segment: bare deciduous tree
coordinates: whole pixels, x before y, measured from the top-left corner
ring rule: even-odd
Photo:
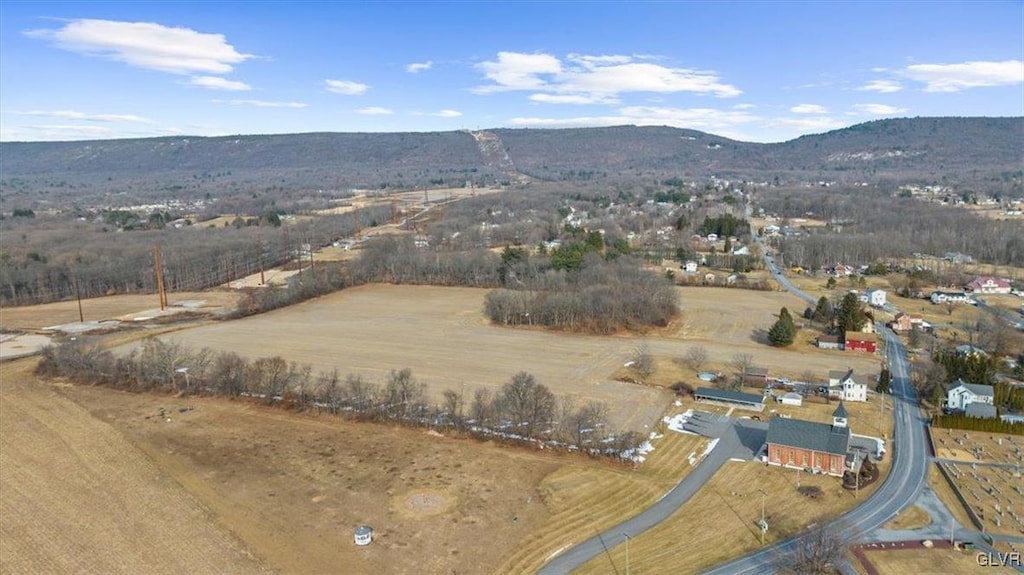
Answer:
[[[842,526],[834,524],[828,524],[799,537],[794,543],[792,551],[777,557],[774,561],[776,572],[798,575],[828,575],[840,572],[840,567],[845,560],[846,544],[841,535]]]
[[[634,350],[631,367],[641,381],[646,383],[655,370],[654,359],[650,352],[649,344],[645,341],[641,341]]]
[[[708,356],[707,350],[703,346],[695,345],[688,348],[684,357],[684,361],[689,367],[695,371],[700,371],[701,367],[706,363]]]

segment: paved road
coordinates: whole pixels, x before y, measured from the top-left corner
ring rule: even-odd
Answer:
[[[693,471],[655,504],[638,515],[605,531],[577,545],[557,556],[548,563],[538,572],[542,575],[564,575],[626,540],[626,536],[635,537],[666,519],[689,499],[739,450],[743,449],[744,444],[736,425],[723,426],[723,433],[717,445]]]
[[[920,417],[914,392],[909,380],[909,366],[905,349],[891,330],[885,329],[882,333],[886,341],[886,350],[893,377],[892,382],[895,424],[894,436],[891,449],[893,456],[890,473],[879,489],[856,508],[829,523],[840,529],[841,536],[847,540],[855,539],[882,526],[898,512],[912,503],[922,491],[925,484],[928,458],[925,440],[924,420]],[[718,575],[771,572],[777,557],[791,551],[800,536],[781,542],[744,557],[712,569],[707,573]]]

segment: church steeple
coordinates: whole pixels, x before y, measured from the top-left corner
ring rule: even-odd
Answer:
[[[848,425],[848,413],[846,410],[842,400],[840,400],[839,404],[833,413],[833,427],[838,428],[846,428]]]

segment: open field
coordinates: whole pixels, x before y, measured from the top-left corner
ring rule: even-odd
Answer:
[[[360,373],[381,381],[391,369],[411,368],[415,376],[426,383],[435,399],[447,388],[472,390],[478,387],[499,388],[517,371],[527,370],[555,392],[607,402],[613,409],[613,421],[617,426],[640,430],[660,416],[670,396],[660,388],[612,381],[613,373],[631,358],[640,340],[634,337],[603,337],[491,326],[481,313],[486,289],[377,285],[350,289],[284,309],[249,318],[181,331],[167,337],[192,347],[234,351],[249,357],[280,355],[289,360],[312,365],[315,370],[337,369],[342,373]],[[808,369],[824,375],[829,369],[853,366],[865,374],[877,369],[877,359],[867,356],[838,356],[813,350],[776,350],[754,340],[751,325],[759,316],[767,321],[788,298],[785,294],[709,288],[682,288],[683,317],[677,324],[644,339],[655,356],[681,356],[692,343],[707,347],[710,361],[727,363],[736,352],[749,352],[758,364],[774,369]],[[730,298],[728,307],[719,303],[725,294]]]
[[[757,523],[761,516],[761,488],[769,494],[765,506],[767,519],[770,526],[766,541],[770,543],[792,535],[824,516],[833,516],[857,505],[880,485],[880,481],[861,491],[859,498],[842,488],[838,479],[820,475],[800,474],[800,485],[822,488],[822,495],[814,500],[797,493],[796,472],[752,462],[728,462],[690,501],[663,523],[633,538],[630,544],[630,567],[632,573],[695,573],[735,556],[760,548],[760,536]],[[583,574],[624,573],[626,546],[620,545],[584,565],[577,573]]]
[[[17,330],[38,330],[45,327],[79,321],[78,303],[74,300],[29,306],[7,307],[0,309],[0,324],[4,329]],[[156,294],[146,295],[120,295],[86,299],[82,299],[82,312],[86,321],[96,321],[122,319],[130,321],[133,316],[159,313],[159,301]],[[203,292],[191,292],[169,293],[167,296],[170,307],[181,301],[200,301],[205,302],[193,311],[210,312],[232,308],[237,305],[239,294],[225,291],[212,290]]]
[[[29,374],[36,360],[23,360],[0,365],[0,530],[0,573],[140,573],[171,572],[194,573],[269,573],[245,546],[211,515],[207,507],[179,486],[172,477],[139,451],[114,428]]]

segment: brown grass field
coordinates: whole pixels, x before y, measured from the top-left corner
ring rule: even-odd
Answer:
[[[971,521],[969,516],[946,479],[941,474],[936,463],[929,465],[928,472],[928,484],[936,493],[936,494],[946,507],[953,515],[960,525],[971,529],[975,529],[974,525]]]
[[[958,487],[972,509],[981,519],[986,532],[1015,536],[1024,536],[1024,495],[1014,490],[1015,486],[1019,487],[1022,481],[1020,477],[1014,477],[1014,469],[986,466],[979,466],[974,470],[967,464],[956,464],[951,472]],[[963,506],[955,496],[952,505]],[[1019,521],[1010,514],[1011,509],[1023,521]],[[1001,505],[1002,514],[998,513],[995,506]],[[989,493],[991,487],[998,491]]]
[[[0,324],[4,329],[19,330],[37,330],[45,327],[79,321],[78,303],[74,300],[30,306],[6,307],[0,309]],[[118,319],[152,310],[159,311],[159,301],[155,293],[146,295],[120,295],[86,299],[81,300],[83,316],[86,321],[97,321]],[[200,300],[205,302],[204,306],[196,311],[207,312],[232,308],[238,304],[239,294],[233,292],[212,290],[201,292],[184,292],[168,294],[168,303],[171,307],[182,300]]]
[[[967,463],[996,463],[1024,465],[1024,437],[1004,434],[965,430],[936,428],[932,427],[930,431],[937,458],[950,459]],[[974,453],[979,453],[981,457],[976,457]]]
[[[643,340],[655,356],[682,356],[690,345],[704,345],[712,363],[726,364],[737,352],[751,353],[757,363],[781,372],[797,367],[824,375],[828,370],[850,366],[866,374],[878,371],[878,359],[865,354],[845,355],[808,348],[777,350],[759,342],[753,331],[761,322],[766,326],[790,295],[719,288],[682,288],[683,318],[675,325],[642,339],[630,336],[604,337],[492,326],[481,313],[486,289],[376,285],[354,288],[258,316],[181,331],[167,337],[195,348],[230,350],[251,357],[279,355],[322,371],[336,368],[342,373],[360,373],[382,382],[389,370],[409,367],[437,399],[446,388],[473,390],[478,387],[498,388],[519,370],[527,370],[557,393],[604,401],[614,408],[613,423],[622,428],[642,429],[660,416],[670,397],[662,388],[612,381],[613,374],[628,361]]]
[[[502,447],[410,429],[346,422],[331,416],[289,412],[238,401],[127,393],[101,388],[48,384],[28,374],[36,359],[3,364],[2,473],[4,489],[0,490],[3,572],[76,571],[109,572],[153,572],[172,564],[184,572],[245,572],[266,569],[289,573],[332,573],[341,565],[346,573],[535,572],[553,552],[645,508],[690,471],[687,454],[704,450],[704,438],[670,432],[658,439],[646,463],[636,469],[573,456]],[[363,522],[375,528],[375,543],[363,549],[352,545],[352,529]],[[37,534],[46,533],[45,545],[35,545]],[[74,518],[89,517],[84,525]]]
[[[267,571],[240,541],[211,516],[209,508],[177,484],[174,477],[137,449],[108,422],[97,418],[53,388],[28,375],[35,359],[4,363],[0,368],[0,479],[0,573],[148,573],[159,572],[206,573],[258,573]]]
[[[823,517],[836,515],[857,505],[880,485],[880,481],[861,491],[859,498],[842,488],[837,478],[800,474],[800,485],[817,485],[824,493],[819,499],[809,499],[797,493],[796,472],[750,462],[744,463],[728,462],[688,503],[658,526],[633,538],[630,544],[630,565],[632,573],[695,573],[731,558],[760,548],[760,537],[756,523],[761,517],[761,488],[769,493],[765,506],[770,529],[766,538],[767,544],[792,535]],[[626,547],[623,543],[591,561],[575,572],[581,574],[624,573]]]

